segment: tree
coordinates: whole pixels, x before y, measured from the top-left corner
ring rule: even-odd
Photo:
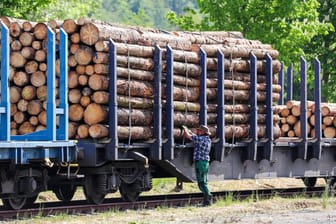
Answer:
[[[336,102],[336,93],[334,89],[336,85],[336,72],[334,64],[336,60],[336,55],[335,51],[336,47],[336,37],[334,32],[330,32],[326,35],[318,35],[313,38],[310,43],[304,47],[304,51],[309,55],[316,57],[320,60],[322,67],[322,89],[325,102],[326,101]],[[331,23],[335,28],[336,24],[336,15],[333,11],[336,6],[336,0],[319,0],[320,6],[318,9],[320,21]]]
[[[45,21],[50,19],[61,20],[67,18],[77,18],[83,16],[90,17],[91,14],[93,14],[94,10],[100,7],[102,0],[89,0],[85,1],[79,0],[14,0],[2,0],[0,4],[1,5],[0,12],[1,16],[6,16],[36,21]]]
[[[308,0],[304,1],[298,0],[272,0],[268,1],[258,0],[238,0],[234,1],[222,0],[213,0],[209,1],[203,0],[197,0],[199,11],[189,10],[187,14],[183,16],[178,16],[171,11],[167,16],[168,20],[172,23],[178,25],[184,29],[215,30],[228,30],[241,31],[247,39],[257,39],[270,44],[280,52],[280,58],[287,66],[292,62],[297,62],[300,56],[304,56],[310,59],[313,56],[305,51],[311,43],[314,37],[322,38],[334,31],[332,24],[327,21],[320,20],[319,15],[320,3],[316,0]],[[203,17],[199,23],[194,23],[193,18],[200,13]],[[298,70],[298,64],[294,63],[295,70]]]
[[[80,17],[91,17],[97,9],[101,7],[102,0],[89,0],[85,1],[79,0],[56,0],[45,6],[40,6],[39,10],[29,16],[29,20],[38,20],[43,19],[44,21],[49,19],[62,20],[69,18],[76,19]]]
[[[171,30],[175,27],[169,23],[165,18],[165,14],[172,10],[178,14],[176,15],[180,15],[182,9],[186,7],[196,7],[196,3],[195,0],[169,0],[165,1],[145,0],[103,0],[103,7],[98,10],[95,14],[94,17],[101,20],[112,23],[119,23],[129,25],[136,25],[144,27],[149,27],[162,29],[167,30]]]
[[[2,0],[0,4],[0,15],[24,19],[28,19],[30,15],[32,15],[37,12],[40,7],[44,7],[56,2],[58,0]]]

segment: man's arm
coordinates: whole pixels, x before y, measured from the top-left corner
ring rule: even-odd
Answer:
[[[189,129],[185,126],[183,126],[184,131],[184,135],[186,139],[191,140],[192,135],[194,135],[194,133]]]

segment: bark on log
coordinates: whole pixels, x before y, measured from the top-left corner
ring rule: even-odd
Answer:
[[[257,58],[258,59],[264,59],[267,52],[273,59],[274,59],[278,58],[279,54],[280,53],[276,50],[259,48],[254,48],[247,45],[248,46],[230,46],[210,45],[201,45],[200,48],[202,48],[206,53],[208,57],[216,57],[219,49],[222,52],[226,58],[242,58],[249,59],[250,57],[250,53],[253,52],[253,53]]]
[[[118,118],[118,125],[122,125],[141,126],[150,126],[153,122],[153,114],[150,110],[132,109],[131,111],[125,108],[120,108],[117,110]]]
[[[117,55],[117,65],[123,67],[134,69],[138,69],[148,71],[152,71],[154,68],[154,63],[153,59],[149,58],[145,58],[129,56]]]
[[[153,108],[153,100],[145,98],[139,97],[131,97],[120,95],[118,95],[117,98],[118,106],[128,108],[129,106],[134,109],[146,109]]]
[[[146,98],[150,98],[154,96],[154,93],[153,84],[148,82],[139,82],[134,80],[130,80],[130,81],[122,79],[118,79],[117,82],[117,93],[120,94],[128,96],[128,95],[133,96],[138,96]],[[95,90],[105,90],[101,88],[97,89]],[[90,82],[92,76],[91,75],[89,82]],[[105,89],[107,89],[108,86],[107,85]]]
[[[238,60],[236,59],[230,60],[232,61],[226,60],[224,62],[224,66],[226,71],[232,71],[230,70],[241,72],[249,72],[250,70],[250,64],[249,60],[243,59]],[[216,70],[218,69],[218,65],[217,58],[208,58],[207,61],[207,68],[210,70]],[[264,61],[259,60],[258,62],[257,60],[257,72],[260,73],[265,73],[266,69],[266,62]],[[276,74],[280,71],[281,67],[281,62],[278,60],[274,60],[273,59],[272,64],[273,73]]]
[[[148,127],[138,126],[129,127],[125,126],[118,126],[117,130],[119,139],[124,140],[131,138],[133,140],[148,140],[152,138],[153,136],[153,131],[152,129]]]

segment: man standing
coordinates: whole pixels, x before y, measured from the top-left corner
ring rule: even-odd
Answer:
[[[212,201],[212,196],[209,190],[207,177],[210,157],[211,144],[210,133],[208,126],[202,125],[197,128],[197,134],[195,134],[188,129],[187,127],[183,126],[184,130],[184,136],[188,139],[193,141],[195,145],[194,148],[194,153],[193,157],[195,164],[195,168],[198,185],[199,189],[200,189],[204,196],[203,206],[207,206],[211,205]]]

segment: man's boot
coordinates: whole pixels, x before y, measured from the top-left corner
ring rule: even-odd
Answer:
[[[203,206],[208,206],[212,204],[212,195],[208,195],[204,196]]]

